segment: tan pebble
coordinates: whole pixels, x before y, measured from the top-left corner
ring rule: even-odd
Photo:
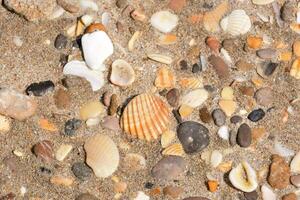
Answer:
[[[290,71],[290,75],[295,78],[298,79],[300,79],[300,59],[296,59],[293,63]]]
[[[9,118],[2,115],[0,115],[0,133],[4,133],[9,131],[11,128],[11,120]]]
[[[58,175],[59,176],[53,176],[50,178],[50,182],[55,185],[71,186],[72,185],[74,181],[73,178],[69,177],[66,177]]]
[[[241,86],[239,89],[243,95],[250,96],[248,97],[253,97],[254,95],[254,88],[253,87]]]
[[[80,117],[82,120],[86,120],[90,118],[94,118],[98,117],[103,113],[104,109],[102,104],[98,101],[93,101],[83,105],[80,109]]]
[[[234,92],[232,88],[230,87],[224,87],[221,92],[221,98],[225,100],[233,100],[234,98]]]
[[[253,76],[251,80],[254,85],[258,88],[262,87],[263,83],[264,83],[263,79],[258,76],[254,76],[254,78]]]
[[[279,55],[279,61],[283,61],[286,62],[290,61],[292,58],[292,52],[286,51],[288,52],[281,52]]]
[[[216,192],[218,188],[219,183],[218,182],[218,181],[213,180],[209,180],[207,183],[209,191],[212,192]]]
[[[54,96],[55,102],[55,106],[56,104],[57,108],[62,109],[68,108],[70,106],[71,100],[70,96],[68,92],[61,88],[56,92],[56,94]]]
[[[111,68],[110,80],[113,84],[118,86],[125,87],[130,86],[135,80],[135,72],[132,66],[126,61],[121,59],[117,59],[112,63]]]
[[[244,72],[251,71],[249,70],[253,69],[254,66],[250,63],[244,60],[240,60],[235,63],[235,64],[238,70]]]
[[[293,45],[293,53],[298,57],[300,57],[300,40],[298,40],[294,42]]]
[[[180,106],[179,111],[180,116],[184,118],[187,117],[192,114],[193,110],[193,109],[192,107],[185,104],[184,104]]]
[[[138,21],[145,22],[147,19],[147,15],[146,17],[145,13],[143,9],[135,9],[135,10],[130,13],[132,14],[130,14],[133,19]]]
[[[128,43],[128,47],[129,51],[133,51],[135,48],[136,41],[141,37],[142,33],[141,31],[136,31],[132,36]]]
[[[237,105],[235,101],[231,100],[220,100],[219,103],[220,108],[221,108],[228,117],[232,115],[236,111],[237,107]]]
[[[117,95],[116,94],[112,94],[109,108],[109,115],[111,115],[111,116],[116,114],[117,110],[119,106],[119,99]]]
[[[114,189],[115,193],[121,193],[125,192],[127,188],[127,184],[124,182],[118,182],[114,184]]]
[[[177,39],[177,36],[174,34],[169,34],[171,33],[160,36],[158,40],[158,44],[163,45],[170,45],[176,43]]]
[[[184,151],[182,145],[179,143],[175,143],[177,144],[173,144],[169,146],[163,150],[162,155],[169,155],[178,156],[182,156],[184,155]]]
[[[112,176],[111,179],[112,181],[116,183],[120,182],[120,178],[116,176]]]
[[[286,163],[284,158],[278,155],[273,155],[272,158],[272,162],[270,166],[270,169],[268,179],[268,183],[275,189],[284,189],[289,186],[290,180],[289,182],[290,176],[290,169],[288,164]]]
[[[59,161],[63,161],[71,151],[73,149],[72,145],[66,144],[62,144],[56,152],[55,154],[55,158]]]
[[[225,173],[231,170],[232,168],[232,163],[234,162],[230,161],[227,161],[229,162],[223,162],[218,165],[217,169],[224,173]]]
[[[15,150],[13,151],[14,155],[15,155],[19,157],[23,157],[24,155],[24,153],[18,150]]]
[[[175,86],[175,76],[171,70],[169,68],[165,67],[161,67],[157,72],[155,82],[155,86],[159,88],[171,88]]]
[[[184,191],[184,189],[180,187],[174,186],[165,186],[167,187],[163,188],[163,193],[165,196],[169,196],[173,198],[173,199],[177,199]]]
[[[265,137],[266,133],[266,129],[263,127],[255,127],[251,129],[252,132],[251,136],[252,134],[252,138],[254,141],[258,141]]]
[[[163,148],[166,148],[169,144],[173,143],[172,142],[175,138],[175,132],[171,131],[166,131],[162,134],[161,139],[161,144]]]

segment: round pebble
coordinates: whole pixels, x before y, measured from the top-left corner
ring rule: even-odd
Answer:
[[[84,194],[79,194],[81,195],[77,196],[75,200],[100,200],[98,198],[93,195],[92,195],[88,193],[82,193]]]
[[[257,103],[262,106],[271,106],[273,102],[273,92],[271,88],[267,87],[265,88],[260,88],[260,89],[256,91],[255,96],[254,96]]]
[[[258,199],[258,195],[257,191],[252,191],[254,192],[244,193],[244,195],[246,199],[247,200],[257,200]]]
[[[46,81],[35,83],[30,84],[26,89],[26,93],[27,95],[42,96],[46,94],[46,93],[54,90],[54,86],[55,87],[53,82],[49,80],[47,81]]]
[[[264,118],[265,114],[265,112],[260,108],[255,110],[254,110],[248,115],[248,119],[253,122],[256,122]]]
[[[190,154],[198,152],[202,150],[208,146],[210,140],[208,134],[209,132],[207,128],[199,123],[192,121],[187,121],[182,123],[178,126],[177,131],[178,138],[180,141],[186,153]]]
[[[192,72],[195,73],[201,72],[202,70],[201,66],[199,64],[195,63],[196,64],[193,64],[192,68]]]
[[[68,120],[65,124],[65,126],[64,131],[65,135],[70,136],[72,136],[76,134],[76,130],[79,129],[80,125],[81,126],[82,121],[78,119],[73,118],[73,119]]]
[[[187,70],[188,68],[188,64],[186,60],[181,60],[179,63],[181,71],[182,70]]]
[[[225,124],[226,118],[226,116],[224,112],[220,109],[215,109],[214,111],[213,109],[212,116],[212,117],[214,121],[215,125],[219,126],[219,127]]]
[[[300,175],[294,175],[290,177],[290,180],[293,185],[297,187],[300,187]]]
[[[66,48],[68,41],[67,37],[65,35],[61,34],[57,35],[57,36],[54,43],[55,48],[59,50]]]
[[[88,167],[85,163],[81,162],[77,162],[72,165],[72,171],[77,178],[82,181],[88,180],[91,176],[93,172],[91,168]]]
[[[267,48],[265,49],[261,49],[256,52],[258,57],[262,58],[263,59],[271,59],[276,57],[277,55],[277,51],[275,49]]]
[[[237,142],[239,145],[240,146],[245,148],[250,146],[251,144],[252,139],[251,134],[251,129],[247,124],[243,123],[239,128],[237,134]]]
[[[241,122],[242,121],[242,117],[241,117],[237,115],[236,115],[234,117],[233,115],[230,119],[230,122],[234,124],[237,124]]]
[[[179,101],[180,93],[178,89],[174,88],[172,89],[166,94],[166,98],[169,104],[173,107],[177,107],[179,103]]]

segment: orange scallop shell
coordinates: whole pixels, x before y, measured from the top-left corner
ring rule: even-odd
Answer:
[[[162,133],[168,129],[169,121],[169,115],[170,111],[166,104],[158,97],[152,94],[144,93],[137,96],[130,101],[124,110],[120,122],[121,128],[128,134],[135,138],[149,141],[153,139],[157,139]]]
[[[182,88],[189,89],[193,89],[202,88],[203,86],[203,84],[202,79],[196,78],[190,77],[192,78],[182,78],[179,80],[179,84]]]

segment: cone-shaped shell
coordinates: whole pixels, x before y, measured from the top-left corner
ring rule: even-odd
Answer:
[[[226,17],[222,19],[221,23],[220,23],[223,30],[228,33],[234,36],[236,36],[247,33],[250,30],[251,26],[251,22],[250,18],[246,13],[244,10],[233,10],[231,14]]]
[[[86,141],[84,145],[84,148],[86,152],[86,162],[93,170],[96,176],[105,178],[111,175],[117,170],[119,163],[119,152],[117,147],[113,141],[109,136],[97,134]]]
[[[165,149],[163,150],[162,154],[165,155],[181,156],[185,155],[184,154],[184,151],[182,145],[179,143],[175,143],[177,144],[173,144],[169,146]]]
[[[153,139],[157,139],[159,135],[161,135],[168,128],[169,120],[169,109],[165,103],[158,97],[154,95],[145,93],[137,96],[131,100],[124,110],[121,119],[120,124],[123,130],[128,134],[135,138],[144,139],[148,141]]]
[[[170,88],[175,86],[175,77],[173,73],[166,67],[163,67],[158,70],[155,81],[155,86],[159,88]]]
[[[203,84],[202,79],[197,78],[193,78],[193,77],[191,78],[181,78],[179,81],[179,85],[183,88],[189,89],[193,89],[202,88],[203,86]]]
[[[227,11],[229,7],[228,1],[227,0],[217,6],[214,10],[207,12],[204,14],[203,19],[204,28],[208,31],[212,32],[216,32],[220,29],[219,27],[219,23],[221,19],[225,14]]]

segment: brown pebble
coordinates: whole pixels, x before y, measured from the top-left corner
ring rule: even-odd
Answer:
[[[235,65],[236,65],[236,66],[239,71],[246,72],[252,69],[253,67],[253,65],[252,64],[247,62],[244,60],[240,60],[238,61],[237,61]]]
[[[300,175],[294,175],[290,177],[290,181],[294,186],[299,187],[300,187]]]
[[[210,123],[212,121],[212,117],[210,113],[207,108],[208,107],[204,107],[200,109],[199,112],[200,117],[201,121],[203,121],[205,123]]]
[[[254,95],[254,88],[252,87],[245,86],[241,86],[239,89],[242,94],[248,96],[253,97]]]
[[[112,93],[111,93],[107,91],[107,92],[104,93],[102,97],[103,104],[104,104],[107,108],[110,104]]]
[[[176,12],[180,12],[184,7],[186,4],[186,0],[170,0],[169,4],[168,5],[169,8]]]
[[[48,163],[52,161],[54,156],[53,153],[53,145],[51,141],[47,140],[44,140],[34,145],[33,150],[34,154],[39,158],[43,160],[44,162]]]
[[[220,43],[217,38],[213,37],[214,36],[210,36],[206,38],[206,43],[209,48],[215,53],[219,53],[220,45],[221,47]]]
[[[297,197],[295,193],[291,193],[284,195],[282,198],[282,200],[297,200]]]
[[[158,187],[151,189],[150,192],[150,196],[157,196],[161,194],[161,189]]]
[[[283,189],[287,187],[289,185],[290,171],[289,165],[285,162],[284,158],[278,155],[273,155],[272,158],[272,162],[270,168],[270,172],[268,178],[268,183],[275,189]]]
[[[257,90],[254,97],[257,103],[262,106],[271,106],[273,102],[273,92],[271,88],[267,87],[263,88],[259,88],[261,89]]]
[[[229,70],[228,66],[221,57],[215,56],[216,55],[211,55],[208,59],[209,63],[212,65],[216,72],[219,78],[224,79],[229,77]]]
[[[251,130],[251,128],[245,123],[244,123],[238,128],[237,139],[237,143],[242,147],[246,148],[250,146],[252,141]]]
[[[115,193],[121,193],[125,192],[127,188],[127,184],[124,182],[118,182],[114,184],[114,189]]]
[[[111,115],[111,116],[115,114],[116,113],[119,106],[119,100],[117,95],[116,94],[112,94],[110,102],[109,111],[109,115]]]
[[[166,95],[167,100],[169,104],[173,107],[177,107],[179,103],[179,98],[180,94],[178,89],[174,88],[170,90]]]
[[[133,19],[139,21],[144,22],[148,19],[147,18],[145,14],[144,10],[140,9],[136,9],[134,10],[130,13],[130,14]]]
[[[175,199],[177,199],[184,191],[181,187],[173,186],[165,186],[167,187],[163,188],[163,193],[165,196],[169,196]]]
[[[80,194],[79,196],[77,196],[75,200],[100,200],[98,198],[88,193],[84,193]]]
[[[101,121],[101,126],[107,129],[111,130],[116,131],[120,130],[119,119],[115,116],[105,116],[103,119],[102,123]]]
[[[275,49],[267,48],[265,49],[261,49],[256,52],[258,57],[262,58],[263,59],[272,59],[276,57],[277,55],[277,51]]]
[[[56,93],[54,96],[55,102],[55,106],[56,104],[57,108],[61,109],[65,109],[69,107],[70,105],[71,100],[70,97],[69,93],[63,89],[60,88]]]
[[[62,7],[62,8],[68,12],[73,13],[77,13],[80,9],[79,7],[71,3],[67,0],[56,0],[57,4]]]

